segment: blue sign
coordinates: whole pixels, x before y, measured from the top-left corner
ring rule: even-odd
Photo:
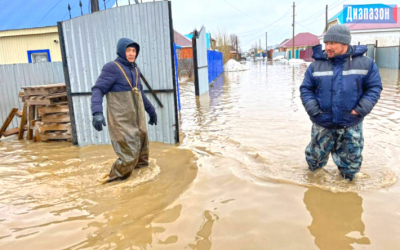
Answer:
[[[397,14],[397,5],[373,4],[368,4],[366,5],[344,5],[343,10],[343,23],[397,23],[398,19]]]

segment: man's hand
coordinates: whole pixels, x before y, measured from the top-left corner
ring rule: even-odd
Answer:
[[[102,113],[98,112],[93,115],[93,117],[92,124],[94,128],[98,131],[102,131],[103,130],[103,126],[107,126],[106,125],[105,119]]]
[[[359,113],[353,109],[351,112],[352,115],[359,115]]]
[[[155,125],[153,124],[157,125],[157,115],[155,111],[151,116],[150,114],[150,118],[148,124],[153,125]]]

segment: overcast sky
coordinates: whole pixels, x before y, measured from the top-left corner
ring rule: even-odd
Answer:
[[[225,28],[229,33],[233,33],[238,35],[242,51],[246,51],[251,48],[252,44],[261,39],[261,45],[265,49],[265,32],[268,32],[268,46],[280,43],[286,38],[292,38],[293,0],[214,0],[171,0],[172,4],[172,9],[174,29],[183,34],[188,34],[196,28],[199,29],[203,24],[206,28],[207,32],[215,33],[219,28]],[[295,23],[295,34],[303,32],[309,32],[318,36],[321,35],[325,26],[325,6],[328,5],[328,19],[336,14],[343,9],[343,4],[369,4],[373,3],[396,4],[397,0],[388,2],[379,2],[371,0],[300,0],[295,2],[296,8]],[[127,0],[118,0],[118,2],[127,2]]]

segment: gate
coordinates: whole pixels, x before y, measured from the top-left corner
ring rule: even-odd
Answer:
[[[399,69],[399,65],[400,51],[399,46],[394,46],[392,47],[380,47],[376,48],[375,61],[378,67],[381,68],[390,68]]]
[[[373,44],[367,44],[367,48],[368,50],[366,54],[366,56],[374,60],[375,58],[375,45]]]
[[[195,30],[192,40],[193,48],[194,72],[195,94],[197,95],[201,95],[209,91],[208,74],[207,46],[206,30],[203,26],[200,31]]]
[[[149,140],[167,143],[174,143],[179,142],[179,128],[174,66],[173,28],[171,10],[171,3],[166,1],[158,1],[156,2],[130,5],[104,10],[58,23],[58,27],[62,54],[65,80],[70,108],[73,144],[81,146],[93,144],[109,144],[110,140],[107,128],[100,133],[92,128],[91,99],[91,89],[98,77],[104,64],[113,60],[117,57],[116,52],[116,46],[119,39],[125,37],[132,39],[141,46],[140,55],[136,61],[143,75],[142,82],[146,95],[154,106],[158,116],[158,126],[148,126]],[[106,106],[106,100],[104,97],[103,104],[104,111]]]

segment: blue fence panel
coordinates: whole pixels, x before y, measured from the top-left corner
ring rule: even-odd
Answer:
[[[223,71],[223,54],[220,52],[207,50],[208,69],[208,73],[209,83],[213,82]]]

